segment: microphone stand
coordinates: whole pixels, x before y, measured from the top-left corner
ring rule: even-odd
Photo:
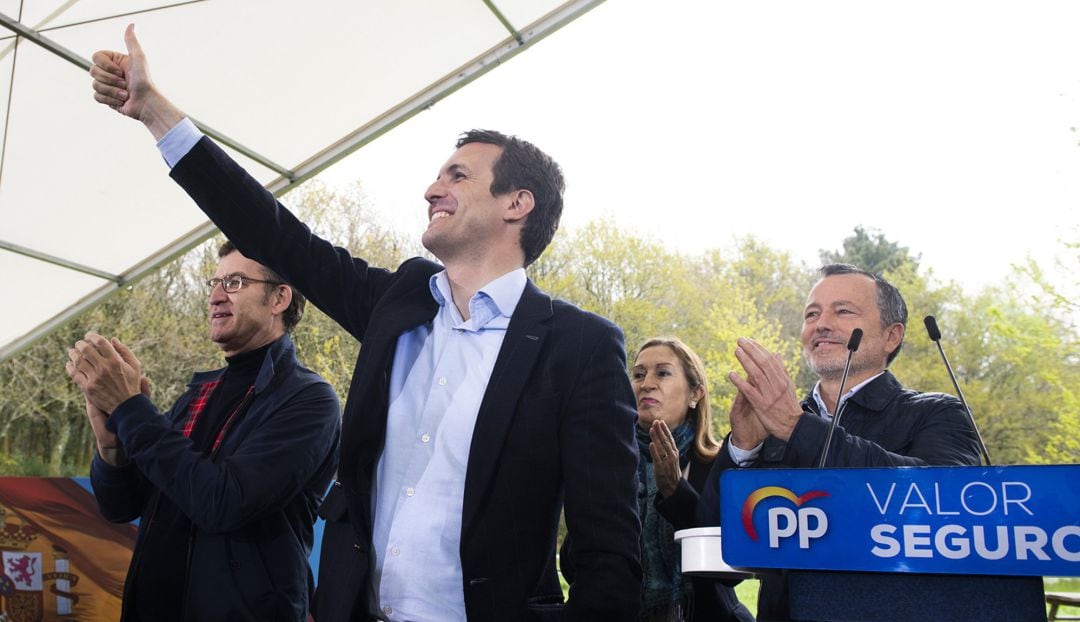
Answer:
[[[973,417],[973,413],[966,401],[957,381],[953,370],[948,360],[940,341],[942,336],[935,319],[933,315],[929,315],[924,318],[924,322],[930,339],[935,342],[948,372],[949,377],[964,408],[970,422],[976,434],[981,452],[987,466],[991,466],[991,462],[985,442]]]
[[[817,468],[823,468],[825,464],[834,434],[843,410],[840,404],[840,400],[844,394],[844,390],[850,368],[853,355],[857,350],[861,341],[863,331],[859,328],[855,328],[850,335],[847,345],[848,354],[836,400],[837,410],[836,414],[832,418],[829,430]]]

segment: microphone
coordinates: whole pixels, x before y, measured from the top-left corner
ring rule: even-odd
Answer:
[[[942,335],[936,323],[934,316],[929,315],[924,318],[924,323],[928,333],[929,338],[940,345],[940,342]]]
[[[837,407],[837,411],[832,419],[829,430],[819,462],[818,468],[824,467],[834,434],[843,410],[840,406],[840,400],[843,395],[846,382],[850,368],[853,355],[858,349],[864,332],[859,328],[854,328],[847,343],[848,354],[836,400]]]
[[[926,327],[929,338],[936,343],[949,375],[950,379],[963,406],[970,422],[976,434],[982,454],[987,466],[992,465],[986,445],[975,421],[970,408],[967,403],[955,377],[953,369],[950,364],[940,342],[942,335],[936,323],[934,316],[929,315],[924,318],[924,323]]]

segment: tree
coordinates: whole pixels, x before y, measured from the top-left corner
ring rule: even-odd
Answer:
[[[868,231],[860,225],[855,228],[854,235],[848,237],[842,242],[843,250],[839,252],[821,251],[820,256],[823,264],[838,263],[849,263],[872,273],[881,274],[898,270],[906,267],[917,268],[920,256],[912,256],[908,248],[888,240],[881,231],[873,230]]]
[[[1032,258],[1020,269],[1020,273],[1029,278],[1039,291],[1033,298],[1033,302],[1049,305],[1062,321],[1066,323],[1075,331],[1080,320],[1080,241],[1062,241],[1063,250],[1049,266],[1042,266]],[[1073,240],[1080,240],[1080,225],[1072,231]]]
[[[684,258],[668,251],[657,243],[628,234],[620,229],[609,219],[590,223],[579,230],[563,234],[528,270],[538,286],[553,296],[567,300],[581,307],[610,319],[623,329],[628,349],[636,352],[636,347],[646,339],[658,333],[669,334],[677,331],[681,323],[680,308],[676,303],[676,292],[684,274]]]
[[[675,335],[700,354],[707,368],[714,413],[713,425],[719,435],[727,434],[726,412],[735,393],[725,374],[738,366],[733,354],[738,336],[754,337],[776,352],[782,352],[792,369],[798,369],[798,347],[783,337],[784,325],[766,314],[763,308],[790,309],[790,286],[804,279],[786,254],[778,254],[752,241],[746,244],[747,253],[728,262],[717,251],[698,258],[671,252],[655,242],[627,233],[608,220],[591,223],[579,231],[564,235],[530,269],[533,280],[548,292],[610,319],[624,330],[631,366],[639,345],[653,336]]]
[[[172,400],[184,389],[187,380],[177,378],[177,370],[205,367],[210,358],[205,345],[205,284],[200,284],[180,259],[77,318],[0,367],[0,441],[8,458],[2,466],[5,472],[14,474],[65,475],[85,472],[92,454],[92,437],[86,424],[82,394],[68,378],[64,370],[67,350],[88,331],[116,336],[135,349],[143,363],[143,371],[154,380],[155,401]],[[195,300],[201,301],[194,313]]]
[[[955,338],[958,346],[955,363],[959,380],[996,464],[1080,462],[1080,442],[1076,433],[1080,408],[1076,387],[1080,386],[1080,362],[1077,357],[1077,339],[1053,315],[1030,312],[1027,301],[1017,298],[1014,288],[988,288],[971,301],[965,314],[957,317]]]
[[[306,183],[289,194],[286,199],[303,221],[318,235],[342,247],[354,257],[364,258],[371,266],[393,268],[409,257],[420,254],[421,250],[415,242],[408,241],[400,234],[379,224],[372,212],[368,198],[359,182],[339,188],[330,188],[317,179]],[[326,379],[343,399],[347,394],[360,346],[356,339],[313,305],[308,305],[303,321],[296,327],[293,337],[299,359]]]
[[[906,298],[911,315],[902,355],[893,363],[894,372],[906,385],[925,391],[955,392],[936,346],[928,337],[921,323],[924,316],[933,314],[943,335],[942,340],[963,392],[996,464],[1074,463],[1080,461],[1080,439],[1076,432],[1080,407],[1075,389],[1080,373],[1076,331],[1054,314],[1041,311],[1050,308],[1050,301],[1032,302],[1025,286],[1026,275],[1019,270],[1001,287],[992,287],[968,296],[954,283],[933,288],[920,276],[909,273],[893,280]]]
[[[905,296],[911,316],[903,350],[892,367],[903,383],[915,389],[954,392],[936,349],[920,325],[925,314],[937,316],[959,380],[996,463],[1080,462],[1080,341],[1075,322],[1075,304],[1064,285],[1029,266],[1017,271],[1004,286],[968,295],[955,283],[937,284],[905,247],[859,228],[845,241],[843,253],[822,254],[823,261],[844,260],[872,269],[880,267]],[[624,331],[631,363],[640,344],[652,336],[675,335],[695,349],[706,363],[716,433],[727,433],[727,410],[734,392],[726,373],[741,369],[733,355],[738,337],[751,337],[782,356],[802,395],[817,380],[801,360],[800,330],[806,294],[818,277],[816,271],[755,240],[744,240],[731,252],[714,251],[695,256],[674,252],[647,238],[632,235],[606,219],[563,234],[528,271],[540,288],[618,323]],[[67,349],[88,330],[118,337],[133,348],[154,385],[154,402],[168,405],[185,389],[191,371],[221,366],[221,353],[206,339],[206,279],[213,274],[220,238],[207,242],[0,365],[0,474],[68,475],[85,473],[94,449],[80,393],[63,370]],[[376,223],[359,184],[336,189],[310,182],[288,196],[299,215],[323,236],[374,265],[392,267],[422,251],[417,244]],[[342,396],[346,394],[360,344],[324,314],[310,306],[293,337],[301,360],[326,378]],[[1080,246],[1066,246],[1080,259]]]
[[[172,403],[186,388],[191,371],[222,366],[221,352],[207,338],[207,279],[213,274],[222,237],[217,236],[85,313],[0,366],[0,474],[43,475],[85,475],[94,452],[92,436],[85,420],[83,395],[64,373],[67,350],[88,331],[118,337],[132,348],[152,382],[154,402],[163,408]],[[334,191],[317,182],[310,182],[289,197],[298,207],[298,214],[329,239],[337,240],[354,254],[371,259],[377,265],[395,266],[415,248],[395,233],[375,224],[359,184]],[[294,337],[301,360],[322,374],[342,396],[347,391],[359,343],[323,314],[310,306]]]

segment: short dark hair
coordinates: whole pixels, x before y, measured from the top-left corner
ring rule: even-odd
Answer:
[[[906,327],[908,319],[908,311],[905,301],[897,288],[878,274],[867,271],[850,264],[840,263],[824,265],[819,271],[823,278],[830,276],[848,274],[856,274],[869,277],[874,281],[877,291],[877,299],[882,329],[897,323]],[[900,352],[903,341],[903,335],[899,344],[887,357],[886,366],[892,362]]]
[[[563,207],[564,178],[559,165],[549,156],[532,144],[515,136],[508,136],[496,131],[475,129],[463,133],[456,143],[457,148],[472,143],[490,144],[503,148],[493,167],[493,181],[489,190],[494,195],[522,189],[529,190],[534,196],[534,209],[528,216],[521,232],[521,245],[524,252],[525,267],[529,265],[539,257],[550,243],[558,227]]]
[[[283,327],[286,333],[291,333],[303,317],[306,301],[303,295],[290,285],[277,273],[264,265],[259,264],[265,280],[281,283],[289,287],[292,293],[291,303],[282,314]],[[240,252],[231,241],[227,240],[218,248],[218,259],[222,258],[234,252]],[[264,301],[268,303],[272,285],[267,287]]]

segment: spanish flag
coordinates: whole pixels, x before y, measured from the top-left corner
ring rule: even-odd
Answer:
[[[0,510],[3,514],[0,530],[0,545],[5,563],[4,572],[0,577],[0,602],[9,619],[27,622],[57,618],[92,621],[119,619],[122,593],[136,534],[134,524],[110,524],[100,516],[95,499],[87,489],[68,478],[0,477]]]

